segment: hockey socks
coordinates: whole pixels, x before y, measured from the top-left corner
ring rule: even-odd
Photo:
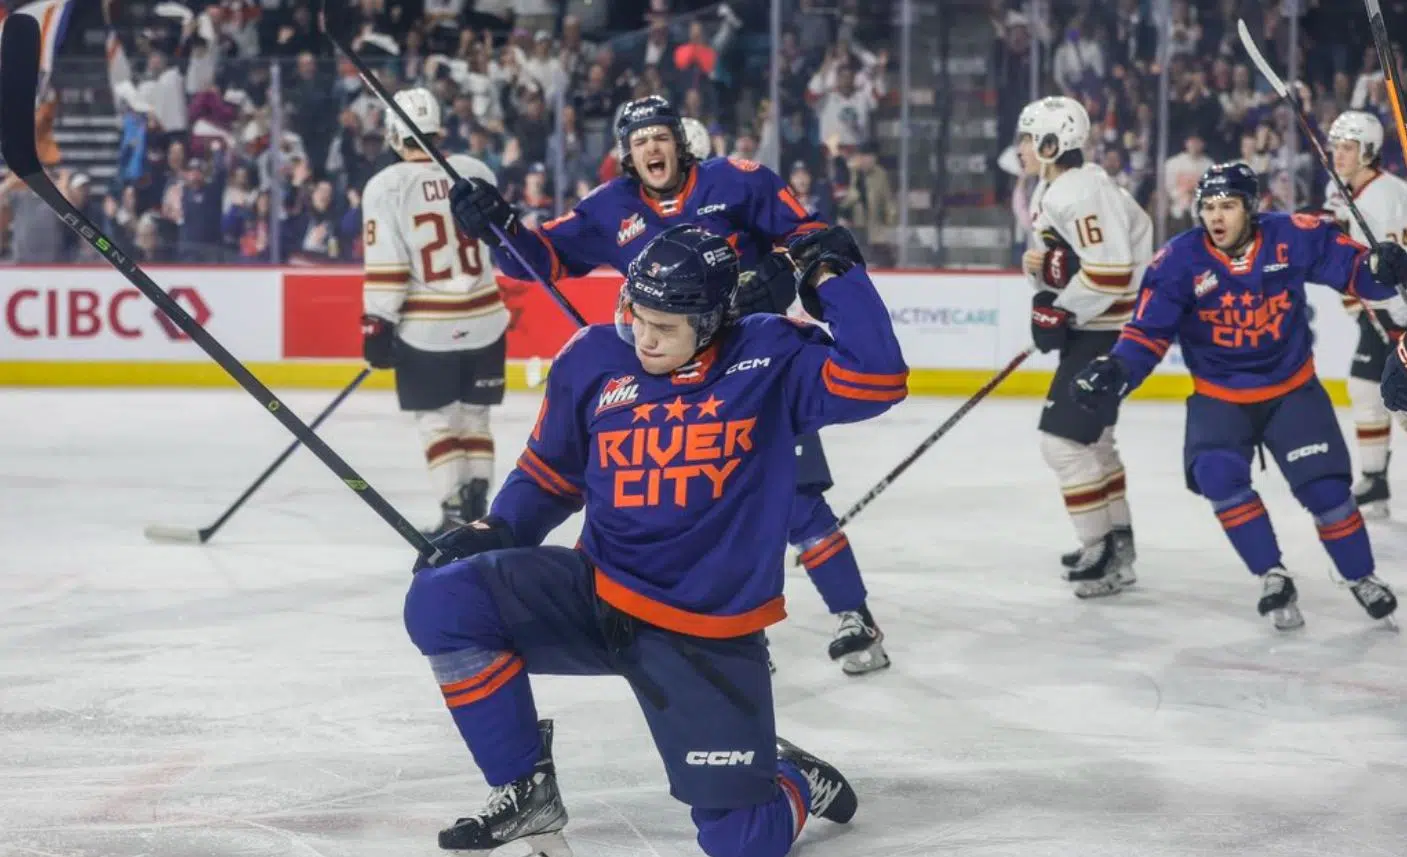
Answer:
[[[1374,563],[1370,541],[1363,519],[1350,492],[1349,483],[1343,479],[1327,477],[1311,481],[1295,489],[1296,497],[1314,517],[1321,542],[1333,561],[1339,573],[1345,580],[1356,581],[1373,573]]]
[[[1359,470],[1365,474],[1376,474],[1384,472],[1387,467],[1391,430],[1391,416],[1383,402],[1378,382],[1350,377],[1347,382],[1354,420],[1359,458]]]
[[[504,649],[502,622],[490,596],[474,574],[457,575],[458,564],[438,569],[428,569],[416,575],[407,594],[404,611],[405,626],[413,642],[426,657],[461,735],[490,787],[503,786],[530,773],[542,754],[535,706],[524,662],[516,653]]]
[[[867,594],[855,556],[844,532],[835,528],[838,520],[822,496],[799,493],[794,497],[790,521],[789,540],[800,552],[800,559],[830,613],[835,614],[858,610],[864,605]]]
[[[691,815],[698,831],[697,840],[700,847],[708,857],[782,857],[788,853],[804,827],[809,814],[811,791],[808,781],[795,766],[780,759],[777,796],[767,803],[752,807],[732,809],[692,809]]]
[[[1251,572],[1257,575],[1264,575],[1268,570],[1281,564],[1281,552],[1272,526],[1260,497],[1254,490],[1246,489],[1227,499],[1212,504],[1217,517],[1236,551]]]

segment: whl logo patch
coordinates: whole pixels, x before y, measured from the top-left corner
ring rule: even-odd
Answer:
[[[629,218],[622,220],[618,232],[618,246],[624,246],[639,237],[645,231],[646,225],[639,213],[635,213]]]
[[[612,408],[632,403],[638,398],[638,385],[633,374],[614,379],[607,382],[601,393],[595,413],[599,414]]]
[[[1216,274],[1210,271],[1206,271],[1202,274],[1194,277],[1194,297],[1199,298],[1217,288],[1219,284]]]

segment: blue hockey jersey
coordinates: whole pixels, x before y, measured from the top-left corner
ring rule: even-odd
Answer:
[[[1367,265],[1368,249],[1315,215],[1260,214],[1255,240],[1242,257],[1233,260],[1215,247],[1201,227],[1176,235],[1153,259],[1144,280],[1133,319],[1125,325],[1112,353],[1129,369],[1131,390],[1148,376],[1176,337],[1197,393],[1240,404],[1277,398],[1309,381],[1315,375],[1305,282],[1324,284],[1347,295],[1375,302],[1395,297],[1395,287],[1376,282]]]
[[[581,276],[600,266],[609,266],[622,273],[648,242],[665,229],[686,222],[727,238],[739,255],[741,270],[750,270],[776,244],[825,225],[810,217],[776,173],[757,163],[740,159],[715,158],[700,162],[691,167],[677,195],[664,201],[649,196],[638,181],[625,175],[598,187],[570,212],[543,225],[542,230],[520,230],[513,243],[535,270],[555,282],[565,276]],[[531,275],[505,249],[494,248],[494,262],[507,277],[531,280]]]
[[[834,340],[817,327],[773,315],[751,316],[731,327],[694,362],[666,377],[644,374],[632,348],[607,324],[583,328],[555,358],[543,403],[525,450],[492,503],[492,513],[508,522],[519,545],[537,544],[584,504],[585,520],[578,547],[596,567],[597,594],[610,605],[651,624],[695,636],[723,638],[753,633],[784,618],[783,570],[788,520],[795,490],[794,437],[831,424],[864,420],[886,411],[907,396],[907,370],[886,308],[864,269],[858,266],[818,288]]]

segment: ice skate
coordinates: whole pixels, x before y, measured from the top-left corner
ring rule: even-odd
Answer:
[[[442,503],[442,519],[436,527],[423,533],[429,538],[433,539],[487,515],[488,509],[487,495],[488,491],[488,481],[476,478],[466,485],[461,485],[454,500]]]
[[[1069,572],[1069,580],[1075,584],[1074,593],[1078,598],[1084,599],[1110,596],[1119,593],[1123,588],[1114,536],[1111,532],[1098,542],[1082,550],[1079,564]]]
[[[1390,488],[1384,471],[1375,473],[1363,473],[1360,479],[1352,488],[1354,498],[1360,512],[1365,519],[1384,519],[1390,516]]]
[[[827,651],[831,659],[840,661],[843,672],[848,675],[858,675],[886,668],[890,665],[890,660],[882,645],[883,635],[866,606],[862,605],[858,610],[838,613],[839,624]]]
[[[1293,581],[1281,568],[1264,574],[1262,595],[1256,608],[1261,616],[1270,615],[1276,628],[1280,630],[1288,630],[1300,627],[1305,623],[1297,604],[1297,590]]]
[[[572,857],[572,852],[561,832],[567,823],[568,816],[558,789],[551,753],[553,727],[551,719],[539,722],[544,754],[531,773],[510,783],[491,790],[484,809],[472,816],[458,819],[452,827],[440,831],[438,839],[439,848],[485,855],[510,843],[525,843],[529,848],[528,857]]]
[[[1125,587],[1131,586],[1137,582],[1132,564],[1137,560],[1132,527],[1114,527],[1111,531],[1115,538],[1116,558],[1120,563],[1119,570],[1121,581]],[[1066,581],[1070,580],[1070,571],[1078,565],[1084,552],[1081,547],[1061,555],[1060,562],[1064,569],[1062,576]]]
[[[807,780],[810,788],[809,814],[837,823],[848,823],[854,815],[858,806],[858,800],[855,792],[842,774],[832,765],[808,753],[784,739],[777,737],[778,758],[794,765]]]
[[[1373,574],[1350,583],[1350,590],[1358,602],[1373,620],[1385,619],[1395,627],[1395,620],[1390,618],[1397,607],[1397,601],[1391,589]]]

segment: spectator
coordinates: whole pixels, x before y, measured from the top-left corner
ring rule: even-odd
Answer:
[[[1165,183],[1169,198],[1169,215],[1176,224],[1170,228],[1174,231],[1181,231],[1191,227],[1193,220],[1192,206],[1194,201],[1196,186],[1201,177],[1214,163],[1204,152],[1204,139],[1194,131],[1185,138],[1184,150],[1168,159],[1164,169]]]
[[[1066,31],[1064,40],[1055,50],[1053,62],[1052,75],[1056,84],[1066,96],[1076,98],[1096,87],[1105,76],[1105,62],[1103,50],[1097,38],[1097,27],[1077,17]]]
[[[897,222],[897,203],[887,174],[879,163],[874,145],[870,143],[862,146],[849,160],[850,182],[838,206],[842,222],[848,222],[864,250],[867,259],[874,268],[893,264],[894,226]]]
[[[546,30],[539,30],[535,36],[532,53],[523,64],[524,75],[537,83],[546,100],[554,103],[558,96],[565,92],[568,81],[561,59],[554,54],[552,37]]]
[[[788,186],[795,197],[809,215],[829,223],[834,221],[834,206],[828,190],[824,186],[816,187],[810,169],[804,161],[798,160],[792,164],[788,178]]]
[[[526,172],[523,189],[517,208],[524,225],[530,228],[537,228],[553,216],[553,198],[547,194],[547,172],[543,163],[534,163]]]
[[[674,49],[673,63],[679,79],[684,85],[696,87],[713,75],[717,61],[717,54],[713,47],[706,41],[702,22],[697,19],[690,22],[688,32],[688,40]]]
[[[808,86],[808,92],[814,102],[819,119],[820,137],[824,140],[836,139],[845,151],[852,151],[856,147],[869,141],[871,114],[878,106],[878,100],[884,93],[882,77],[877,78],[873,87],[861,89],[856,86],[855,70],[848,61],[833,55],[813,77]],[[824,83],[827,72],[834,73],[834,85],[827,88]]]
[[[547,145],[552,133],[551,121],[546,112],[546,107],[541,91],[534,88],[527,88],[521,93],[519,114],[511,124],[510,132],[518,140],[523,152],[523,158],[530,162],[545,162],[547,158]]]

